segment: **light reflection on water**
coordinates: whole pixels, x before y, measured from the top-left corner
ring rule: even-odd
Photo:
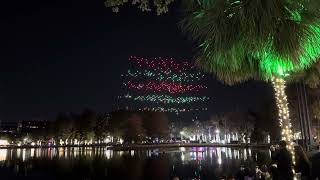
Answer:
[[[0,149],[0,161],[2,161],[6,160],[7,154],[7,149]]]
[[[68,173],[78,178],[83,178],[83,176],[90,177],[89,179],[98,179],[103,177],[124,179],[155,179],[152,175],[166,179],[177,176],[181,179],[203,178],[200,179],[215,179],[223,175],[235,175],[241,166],[250,167],[254,168],[257,165],[268,164],[270,161],[270,152],[265,149],[254,149],[215,147],[202,148],[204,147],[159,149],[134,151],[112,151],[105,148],[79,147],[72,148],[42,148],[20,149],[0,149],[0,170],[8,169],[12,169],[12,174],[6,175],[15,177],[12,179],[20,179],[14,176],[22,172],[24,176],[29,173],[42,174],[42,163],[49,167],[45,174],[51,174],[52,179],[59,179],[61,173]],[[80,170],[81,173],[75,174],[75,169],[80,167],[91,171]],[[124,175],[126,173],[121,173],[124,167],[127,172],[128,176]],[[62,169],[56,172],[55,169]]]

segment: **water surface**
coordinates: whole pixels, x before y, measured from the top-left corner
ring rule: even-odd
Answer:
[[[253,174],[256,166],[270,163],[270,152],[266,149],[222,148],[224,147],[206,147],[161,149],[134,151],[112,151],[102,147],[96,148],[89,147],[81,148],[76,148],[42,148],[20,149],[0,149],[0,171],[1,179],[30,179],[34,180],[39,179],[51,180],[56,179],[68,179],[87,180],[96,179],[147,180],[165,180],[177,177],[184,180],[199,179],[208,179],[213,180],[218,179],[222,176],[236,176],[242,166],[250,169]]]

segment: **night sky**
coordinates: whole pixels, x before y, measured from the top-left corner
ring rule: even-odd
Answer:
[[[30,1],[21,1],[5,6],[5,10],[1,12],[1,36],[0,93],[0,120],[4,121],[37,120],[53,120],[59,112],[79,112],[86,108],[90,108],[100,112],[107,112],[117,108],[117,97],[122,84],[120,75],[126,72],[128,68],[128,56],[133,55],[148,57],[174,57],[178,59],[185,58],[191,61],[196,49],[185,36],[181,34],[177,24],[180,18],[177,11],[173,11],[169,14],[162,16],[157,16],[153,14],[146,14],[134,9],[120,9],[120,13],[115,14],[105,7],[102,0],[63,0],[47,1],[34,0]],[[260,102],[267,98],[272,98],[272,92],[269,84],[252,82],[233,87],[224,86],[216,80],[211,75],[206,82],[209,87],[205,95],[210,96],[212,100],[208,106],[209,110],[206,115],[235,110],[259,109]]]

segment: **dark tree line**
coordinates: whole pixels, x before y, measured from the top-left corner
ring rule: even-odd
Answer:
[[[66,144],[83,144],[91,142],[98,142],[102,140],[107,137],[107,117],[88,109],[87,109],[80,113],[60,113],[57,117],[54,122],[49,122],[46,128],[35,129],[31,129],[26,132],[22,132],[19,136],[21,140],[26,139],[30,142],[36,142],[45,145],[49,143],[57,145]]]
[[[134,142],[138,143],[147,140],[161,140],[169,138],[169,121],[167,116],[165,113],[157,112],[145,112],[123,111],[117,111],[111,113],[111,117],[109,123],[109,129],[108,129],[113,136],[117,141],[121,137],[127,142]]]
[[[87,109],[80,113],[60,113],[57,117],[55,121],[49,123],[47,127],[43,129],[35,129],[20,134],[14,141],[23,141],[27,139],[30,142],[35,142],[38,144],[46,145],[49,143],[57,145],[91,144],[116,143],[123,141],[127,143],[140,143],[144,141],[157,140],[163,140],[169,138],[169,131],[168,118],[165,113],[155,112],[143,112],[120,110],[105,114],[97,113],[91,110]]]

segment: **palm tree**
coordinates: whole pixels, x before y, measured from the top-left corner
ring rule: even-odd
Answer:
[[[316,60],[320,55],[320,14],[318,10],[320,6],[319,0],[230,0],[198,0],[196,1],[188,1],[185,6],[186,10],[186,17],[181,23],[182,29],[190,35],[192,39],[199,43],[199,51],[196,62],[199,67],[208,72],[215,74],[218,79],[227,84],[231,85],[251,79],[259,79],[272,82],[275,92],[276,100],[279,111],[279,121],[282,132],[282,140],[289,142],[288,149],[290,149],[294,159],[293,142],[293,137],[287,99],[285,91],[286,78],[291,74],[308,69]]]
[[[293,144],[293,137],[291,129],[291,123],[285,89],[286,80],[290,74],[299,72],[308,69],[316,60],[320,55],[320,11],[319,13],[320,4],[319,0],[195,0],[185,0],[186,16],[182,23],[182,28],[191,35],[192,39],[199,43],[199,52],[197,56],[197,65],[205,71],[215,74],[218,79],[227,84],[231,85],[251,79],[260,79],[272,82],[275,92],[277,103],[279,110],[279,120],[282,131],[282,139],[289,142],[288,148],[292,150],[292,154],[294,159]],[[138,3],[138,7],[143,11],[151,11],[150,3],[152,1],[158,14],[160,14],[168,11],[168,5],[175,0],[142,0],[132,2]],[[106,6],[113,7],[113,11],[118,12],[118,7],[128,2],[127,0],[106,0]]]

